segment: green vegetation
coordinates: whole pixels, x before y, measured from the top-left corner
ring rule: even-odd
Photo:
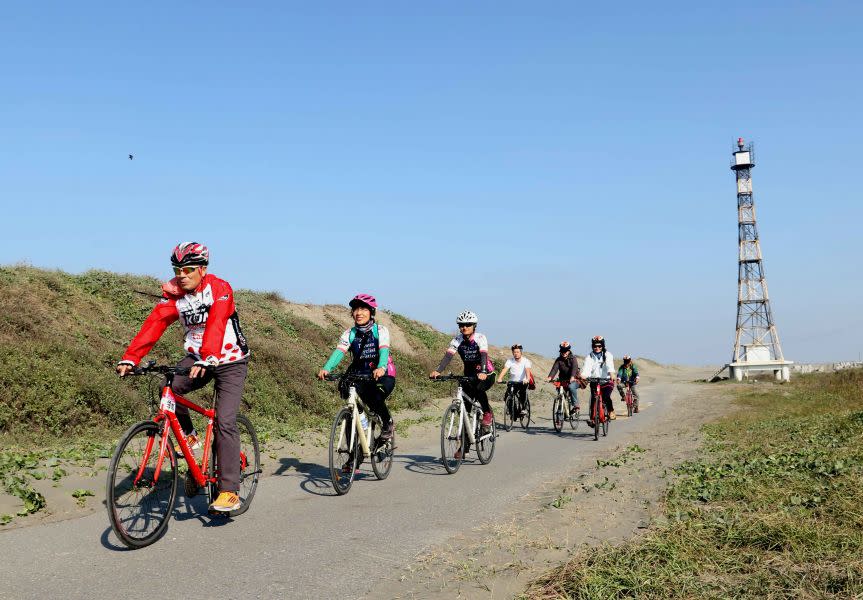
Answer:
[[[29,485],[32,480],[50,476],[55,482],[66,474],[58,459],[91,461],[100,456],[110,456],[111,445],[128,425],[150,416],[150,390],[158,391],[159,382],[142,377],[120,380],[112,369],[150,311],[161,288],[156,278],[91,271],[77,275],[22,266],[0,266],[0,417],[0,489],[20,497],[28,513],[44,507],[44,498]],[[278,294],[236,290],[238,312],[252,351],[243,410],[251,415],[262,440],[278,437],[294,439],[303,430],[326,431],[341,401],[333,384],[315,381],[314,375],[329,355],[342,329],[333,318],[322,319],[326,327],[297,315]],[[449,339],[425,325],[391,313],[395,326],[401,328],[413,352],[394,351],[400,380],[389,403],[392,409],[418,408],[441,391],[426,378]],[[162,363],[174,363],[183,357],[181,326],[172,325],[148,357]],[[212,385],[190,396],[207,405],[211,401]],[[0,515],[0,525],[12,517]]]
[[[62,439],[68,442],[71,435],[112,440],[122,429],[149,414],[148,390],[152,384],[143,378],[120,380],[113,372],[114,365],[152,307],[155,299],[147,295],[159,293],[159,282],[155,278],[91,271],[78,275],[18,266],[0,268],[0,380],[0,436],[5,446],[42,447]],[[339,402],[334,386],[312,379],[336,342],[341,328],[334,321],[326,328],[296,315],[276,293],[236,292],[238,310],[253,353],[244,398],[245,407],[260,430],[288,436],[303,429],[325,427]],[[410,354],[395,351],[400,377],[392,402],[394,409],[420,407],[433,389],[424,376],[447,341],[445,336],[424,325],[398,315],[390,315],[416,351]],[[149,357],[162,362],[174,363],[183,356],[180,326],[171,326]],[[197,395],[204,402],[212,392],[208,389]]]
[[[567,563],[532,583],[525,596],[530,599],[573,598],[849,598],[863,595],[863,370],[800,377],[790,384],[749,386],[738,397],[741,412],[705,428],[708,440],[699,460],[682,465],[666,499],[666,525],[652,528],[645,536],[619,546],[584,550]]]

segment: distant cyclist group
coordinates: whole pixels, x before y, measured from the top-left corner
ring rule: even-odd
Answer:
[[[248,476],[257,481],[257,439],[249,421],[238,415],[248,369],[250,350],[241,328],[230,284],[208,272],[210,257],[208,247],[194,241],[177,244],[170,257],[175,277],[162,285],[162,295],[115,368],[121,377],[156,372],[154,363],[138,366],[172,322],[179,320],[185,331],[183,347],[186,356],[174,367],[157,367],[166,378],[155,426],[152,421],[129,428],[127,439],[137,427],[146,434],[140,464],[127,470],[128,495],[141,494],[143,489],[156,489],[167,451],[168,429],[177,428],[169,462],[176,455],[195,462],[191,451],[204,446],[206,455],[193,479],[187,479],[187,490],[201,484],[212,486],[210,511],[235,514],[244,509],[241,491]],[[331,458],[334,481],[346,476],[348,488],[363,454],[371,454],[375,474],[382,479],[388,472],[387,460],[392,461],[395,427],[386,401],[396,387],[396,369],[390,346],[390,331],[376,319],[377,299],[362,292],[348,302],[353,325],[342,333],[331,355],[317,374],[318,379],[340,379],[340,392],[355,410],[334,423]],[[442,460],[462,460],[473,442],[483,463],[490,461],[494,446],[494,414],[487,394],[497,380],[507,385],[506,397],[513,400],[505,408],[510,419],[530,423],[528,391],[535,388],[533,365],[520,344],[511,345],[512,354],[498,375],[490,355],[487,337],[478,331],[478,314],[466,309],[456,317],[459,332],[450,342],[436,368],[428,375],[432,380],[458,379],[459,391],[442,424]],[[638,368],[628,355],[618,370],[602,336],[591,338],[591,349],[580,366],[569,342],[564,341],[546,379],[558,386],[569,416],[580,414],[578,391],[590,387],[591,402],[587,420],[589,428],[616,418],[612,402],[614,385],[632,413],[638,411]],[[214,409],[208,412],[181,397],[213,380],[215,389]],[[209,417],[208,429],[202,441],[190,417],[189,407]],[[140,539],[119,525],[121,509],[109,507],[115,532],[125,541]],[[463,363],[463,376],[442,376],[456,353]],[[121,475],[109,475],[109,498],[117,497]],[[241,449],[241,429],[253,438],[254,450]],[[351,362],[343,374],[332,373],[349,353]],[[112,461],[112,470],[119,470],[119,454],[126,444],[121,442]],[[475,433],[467,416],[475,411]],[[453,410],[457,402],[462,404],[457,416]],[[370,426],[370,416],[377,425]]]

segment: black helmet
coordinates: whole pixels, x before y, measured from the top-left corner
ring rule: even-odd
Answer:
[[[599,335],[592,337],[591,344],[591,348],[593,348],[593,346],[599,345],[601,346],[603,351],[607,350],[606,349],[605,341],[603,336]]]

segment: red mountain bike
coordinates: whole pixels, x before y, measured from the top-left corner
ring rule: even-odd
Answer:
[[[609,425],[609,416],[606,412],[602,396],[601,389],[602,385],[609,385],[612,380],[605,378],[590,377],[584,380],[590,384],[591,392],[591,419],[594,425],[594,441],[598,440],[601,428],[603,436],[607,436]]]
[[[635,413],[639,413],[638,401],[634,399],[630,382],[625,384],[626,389],[624,398],[627,408],[627,416],[630,417]]]
[[[162,388],[159,409],[152,420],[138,422],[124,433],[112,457],[108,471],[106,501],[111,526],[120,541],[130,548],[141,548],[156,542],[166,530],[176,499],[178,472],[178,458],[170,439],[172,433],[188,467],[184,484],[186,496],[193,497],[204,488],[210,504],[218,495],[218,467],[213,439],[213,423],[217,417],[215,409],[206,409],[172,392],[171,387],[175,375],[187,375],[191,369],[157,365],[153,361],[133,370],[130,375],[160,374],[165,376],[165,384]],[[221,515],[236,516],[248,510],[255,493],[261,469],[259,445],[254,427],[245,415],[237,415],[241,446],[240,508]],[[187,442],[175,413],[177,403],[208,418],[202,458],[199,464]]]

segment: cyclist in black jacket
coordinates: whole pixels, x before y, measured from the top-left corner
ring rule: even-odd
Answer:
[[[571,394],[570,411],[580,410],[577,397],[579,369],[577,358],[572,352],[570,344],[564,340],[559,347],[559,356],[555,361],[547,378],[548,381],[552,381],[556,374],[562,386],[568,386]]]

